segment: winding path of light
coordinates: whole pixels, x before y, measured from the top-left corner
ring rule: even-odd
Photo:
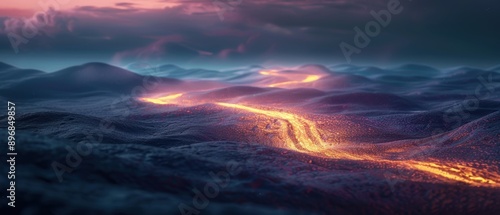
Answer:
[[[361,148],[354,153],[332,145],[324,141],[320,134],[329,132],[318,127],[315,122],[297,114],[279,110],[272,110],[269,108],[259,108],[241,104],[218,102],[213,103],[224,108],[230,108],[268,117],[271,119],[279,119],[287,123],[279,128],[281,137],[279,143],[274,143],[276,147],[279,147],[323,157],[335,159],[354,160],[360,160],[372,162],[378,164],[383,164],[398,168],[402,168],[410,170],[417,170],[439,178],[460,182],[475,186],[500,187],[500,174],[481,169],[471,167],[465,163],[440,161],[402,160],[391,160],[375,154],[371,151],[363,151]],[[181,99],[182,93],[155,98],[140,98],[141,101],[157,104],[176,104],[193,103]]]

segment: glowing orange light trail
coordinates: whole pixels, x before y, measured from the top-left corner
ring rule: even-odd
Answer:
[[[293,136],[289,138],[288,134],[285,143],[288,148],[298,151],[307,152],[317,152],[321,151],[325,149],[325,145],[319,133],[315,123],[302,117],[290,113],[279,111],[275,111],[259,109],[238,104],[220,103],[220,102],[215,104],[217,104],[221,106],[239,109],[254,113],[261,114],[267,116],[284,120],[291,124],[293,131]],[[297,141],[293,141],[294,137]]]
[[[311,153],[332,158],[354,160],[363,160],[389,164],[395,166],[402,166],[407,169],[412,169],[421,171],[436,176],[477,186],[487,186],[500,187],[500,175],[461,165],[456,165],[452,163],[438,164],[433,162],[417,161],[412,160],[404,161],[396,161],[384,159],[370,154],[355,154],[337,149],[326,144],[322,139],[319,130],[314,122],[294,114],[281,111],[275,111],[259,109],[238,104],[216,103],[217,104],[226,107],[234,108],[250,112],[288,121],[291,125],[293,134],[296,138],[290,137],[285,138],[285,142],[289,149],[301,152]]]
[[[298,79],[297,80],[287,81],[276,83],[270,84],[266,86],[270,87],[287,86],[296,84],[309,83],[319,80],[321,77],[320,75],[300,74],[282,74],[277,71],[279,70],[264,70],[259,72],[259,74],[268,76],[283,77],[294,79]]]
[[[140,98],[141,101],[150,102],[150,103],[159,104],[172,104],[175,100],[183,95],[183,93],[177,93],[179,94],[175,94],[161,97],[155,98]]]
[[[409,160],[404,161],[387,159],[380,155],[375,155],[374,152],[363,150],[360,146],[356,153],[342,149],[342,147],[333,146],[323,140],[322,135],[329,131],[320,129],[315,122],[296,114],[278,110],[273,110],[251,107],[246,105],[220,102],[215,102],[218,106],[229,108],[236,109],[268,117],[285,121],[287,125],[281,126],[280,131],[282,138],[275,146],[313,155],[329,158],[351,160],[362,160],[380,164],[385,164],[394,167],[398,167],[413,170],[417,170],[439,178],[465,183],[474,186],[500,187],[500,174],[471,167],[457,163],[441,161],[431,161]],[[139,100],[156,104],[173,104],[180,103],[179,99],[184,95],[181,93],[156,98],[142,98]]]
[[[268,85],[269,87],[273,87],[285,85],[290,85],[294,84],[307,83],[313,82],[320,79],[320,76],[316,75],[308,75],[306,78],[300,81],[290,81],[284,82],[273,84]]]
[[[462,182],[473,185],[477,185],[479,186],[486,185],[486,186],[490,185],[494,187],[500,187],[500,175],[490,172],[474,168],[452,163],[441,162],[441,164],[430,162],[414,161],[410,161],[407,165],[415,169],[426,172],[443,177],[449,179]]]

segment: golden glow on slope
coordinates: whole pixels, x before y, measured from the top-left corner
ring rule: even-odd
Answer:
[[[305,78],[307,79],[302,80],[302,83],[306,83],[313,82],[320,79],[321,77],[317,75],[310,75]]]
[[[269,75],[273,74],[277,72],[277,70],[263,70],[259,72],[260,74],[265,75]]]
[[[304,80],[298,81],[290,81],[278,83],[267,85],[270,87],[274,87],[290,85],[304,83],[308,83],[313,82],[321,78],[319,77],[321,76],[313,75],[308,75]]]
[[[269,84],[266,86],[271,87],[289,87],[306,83],[311,83],[320,79],[323,76],[312,74],[295,74],[291,73],[289,74],[283,73],[279,73],[279,71],[277,70],[263,70],[258,73],[262,75],[269,76],[280,77],[288,79],[293,79],[289,81],[284,81],[276,83]]]
[[[175,100],[183,95],[183,93],[177,93],[179,94],[175,94],[161,97],[155,98],[140,98],[141,101],[148,102],[156,104],[174,104],[176,103]]]

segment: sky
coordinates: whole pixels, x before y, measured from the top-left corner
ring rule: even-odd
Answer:
[[[24,68],[35,68],[52,71],[77,64],[98,61],[120,66],[125,66],[135,62],[144,62],[152,64],[173,64],[189,67],[203,67],[212,68],[242,66],[251,64],[268,65],[295,65],[315,63],[329,64],[390,65],[412,63],[426,64],[441,67],[466,65],[486,68],[500,64],[500,2],[491,0],[338,0],[90,0],[20,0],[1,3],[0,8],[0,61]],[[366,24],[377,22],[379,32],[372,33],[367,44],[356,45],[357,32],[353,29],[357,27],[366,35]],[[391,19],[383,25],[372,13],[380,14],[391,9],[396,4],[398,13],[390,13]]]

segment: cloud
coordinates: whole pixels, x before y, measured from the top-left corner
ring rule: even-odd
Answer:
[[[182,36],[178,35],[171,35],[160,38],[152,43],[146,46],[137,48],[132,50],[127,50],[115,53],[113,57],[113,64],[120,64],[125,63],[128,61],[154,61],[169,57],[196,57],[196,52],[192,50],[186,48],[180,45],[185,40]]]
[[[362,27],[369,21],[374,20],[369,11],[386,9],[388,0],[369,1],[365,0],[309,0],[271,1],[267,0],[243,1],[224,14],[225,20],[221,22],[212,1],[165,1],[165,7],[154,9],[144,9],[130,2],[119,2],[110,7],[82,6],[66,11],[50,11],[45,26],[40,29],[40,35],[32,39],[25,47],[42,54],[48,51],[56,53],[100,53],[117,62],[135,59],[174,59],[191,60],[202,59],[218,61],[228,61],[245,58],[267,60],[275,57],[290,56],[332,59],[344,59],[338,45],[343,41],[352,43],[354,36],[353,28],[357,26]],[[500,37],[500,31],[496,30],[500,14],[493,12],[499,10],[500,3],[492,2],[443,1],[401,1],[405,9],[400,15],[394,16],[390,25],[381,32],[360,55],[358,59],[388,60],[422,59],[431,58],[469,59],[492,58],[500,55],[500,44],[495,41]],[[29,22],[37,22],[34,16],[29,19],[8,18],[3,21],[3,29],[0,34],[8,32],[22,32],[22,26]],[[0,51],[11,51],[11,47],[6,37],[0,37]]]
[[[133,7],[137,4],[134,3],[126,2],[118,2],[120,3],[116,3],[115,6],[122,7]]]
[[[139,10],[137,9],[128,7],[125,9],[121,8],[109,7],[103,7],[85,6],[81,6],[83,7],[78,7],[74,9],[79,12],[84,12],[96,14],[105,15],[114,15],[122,13],[126,13],[135,12]]]

